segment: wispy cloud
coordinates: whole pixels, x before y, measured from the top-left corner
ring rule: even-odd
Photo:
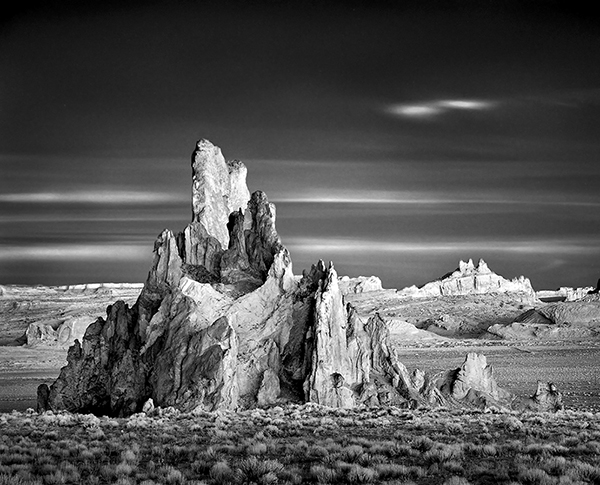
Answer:
[[[0,245],[0,261],[28,260],[33,261],[117,261],[150,260],[152,252],[152,245],[132,244],[118,244],[55,244],[30,246]]]
[[[113,205],[124,204],[130,204],[141,205],[157,203],[179,202],[189,200],[189,194],[179,193],[125,190],[81,190],[79,191],[57,192],[38,192],[18,193],[0,194],[0,202],[23,203],[41,203],[45,204],[60,203],[80,203]]]
[[[471,240],[443,242],[423,241],[388,241],[357,239],[333,238],[307,238],[297,237],[283,242],[292,251],[332,253],[357,253],[366,252],[370,254],[379,253],[424,253],[457,252],[508,253],[535,254],[591,254],[600,252],[597,246],[591,242],[576,240],[537,240],[475,241]]]
[[[427,118],[442,114],[452,110],[473,111],[477,111],[489,109],[495,107],[497,103],[491,101],[481,100],[457,99],[441,100],[428,101],[420,103],[398,104],[393,104],[385,108],[387,112],[397,116],[412,118]]]
[[[535,194],[493,193],[494,192],[482,193],[474,192],[468,195],[462,195],[432,191],[401,190],[396,191],[376,190],[349,190],[321,189],[317,188],[295,193],[291,192],[275,194],[269,199],[275,203],[354,204],[437,205],[465,204],[476,205],[508,205],[512,206],[525,204],[549,206],[570,206],[593,207],[600,206],[600,201],[594,200],[579,200],[554,197]]]

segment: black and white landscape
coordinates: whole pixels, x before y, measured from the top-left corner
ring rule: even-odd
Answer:
[[[567,484],[600,482],[600,322],[598,220],[600,178],[597,136],[600,38],[593,12],[572,2],[448,4],[231,2],[196,3],[47,3],[11,7],[2,21],[0,72],[4,92],[0,167],[0,484],[158,484],[443,483]]]

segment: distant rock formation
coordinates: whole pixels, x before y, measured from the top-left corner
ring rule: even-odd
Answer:
[[[505,325],[497,324],[488,328],[488,332],[506,339],[519,340],[527,339],[552,340],[595,338],[600,337],[600,299],[594,294],[588,294],[579,300],[554,303],[530,310],[522,314],[512,323]]]
[[[426,298],[442,296],[455,296],[500,293],[520,293],[531,299],[535,299],[535,293],[528,278],[522,276],[508,280],[490,270],[487,264],[481,259],[476,267],[470,258],[468,262],[460,261],[459,266],[454,272],[447,274],[438,280],[427,283],[421,287],[412,286],[399,291],[399,294],[416,298]]]
[[[355,278],[351,278],[347,276],[340,277],[339,284],[341,289],[344,294],[351,293],[363,293],[383,290],[381,280],[375,276],[366,277],[362,276]]]
[[[563,396],[553,383],[545,383],[538,380],[537,388],[535,392],[525,403],[524,407],[531,410],[547,412],[556,412],[564,409]]]
[[[561,299],[565,301],[575,301],[580,299],[589,294],[594,292],[594,287],[580,287],[576,288],[568,287],[561,287],[557,290],[541,290],[536,292],[537,298],[544,301],[552,300],[555,301]]]
[[[250,196],[245,185],[246,168],[239,162],[226,162],[219,149],[206,140],[199,141],[192,157],[192,222],[179,234],[164,229],[155,242],[153,263],[136,303],[131,308],[121,300],[108,307],[106,318],[98,318],[68,351],[67,364],[49,390],[39,389],[39,408],[123,416],[142,411],[148,401],[159,407],[172,406],[182,411],[236,410],[288,401],[308,401],[336,407],[391,405],[510,405],[509,395],[498,388],[485,358],[471,353],[461,368],[435,377],[416,370],[411,372],[400,362],[392,344],[389,325],[376,312],[365,317],[346,301],[346,296],[382,292],[378,278],[338,279],[334,266],[320,261],[298,279],[293,275],[291,258],[275,230],[275,208],[259,190]],[[481,263],[470,285],[477,289],[501,287]],[[464,267],[462,273],[475,272],[474,268]]]
[[[95,317],[83,314],[61,320],[51,323],[40,321],[31,323],[28,327],[25,334],[26,341],[26,345],[31,346],[57,346],[67,348],[74,344],[76,340],[82,340],[89,325],[94,321]]]

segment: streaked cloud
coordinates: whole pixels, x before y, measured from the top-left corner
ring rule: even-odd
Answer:
[[[78,190],[80,191],[57,192],[38,192],[18,193],[0,194],[0,202],[21,203],[41,203],[45,204],[50,203],[74,203],[105,204],[109,205],[130,204],[143,205],[157,203],[179,202],[189,200],[190,195],[187,193],[178,193],[126,190]]]
[[[355,253],[368,252],[369,254],[380,253],[424,253],[457,252],[505,253],[540,254],[569,254],[596,253],[600,252],[597,246],[591,242],[576,240],[530,240],[482,241],[471,240],[443,242],[425,241],[386,241],[362,239],[330,238],[306,238],[298,237],[284,241],[285,245],[292,251],[332,253]]]
[[[394,115],[406,117],[422,118],[426,118],[442,114],[449,111],[456,110],[486,110],[495,107],[497,103],[491,101],[462,99],[457,99],[453,100],[439,100],[410,104],[394,104],[387,107],[386,111]]]
[[[497,192],[480,193],[473,191],[467,195],[460,195],[449,192],[404,190],[393,191],[379,190],[350,190],[320,189],[316,188],[298,192],[275,193],[270,199],[273,203],[303,203],[326,204],[387,204],[410,205],[445,205],[458,204],[493,205],[527,205],[596,207],[600,206],[600,202],[596,200],[581,200],[560,198],[541,194],[518,194]]]
[[[75,244],[23,245],[0,245],[0,261],[28,260],[33,261],[123,261],[128,262],[134,260],[150,260],[153,246],[140,244],[105,244],[81,243]]]

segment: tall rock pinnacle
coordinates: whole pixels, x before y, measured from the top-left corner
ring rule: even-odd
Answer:
[[[201,139],[193,154],[192,222],[179,234],[165,229],[155,242],[153,263],[137,302],[130,309],[122,300],[108,307],[106,319],[98,318],[68,351],[68,362],[50,388],[40,389],[40,409],[64,410],[125,416],[144,409],[144,403],[150,398],[158,407],[173,406],[183,411],[233,410],[293,401],[309,401],[328,406],[351,407],[362,404],[375,405],[454,404],[468,395],[483,405],[509,399],[499,392],[484,358],[470,357],[462,368],[439,378],[417,371],[410,373],[396,355],[386,323],[376,314],[363,320],[346,299],[332,263],[328,267],[321,261],[300,279],[293,276],[290,254],[281,242],[275,227],[276,210],[261,190],[250,195],[245,183],[246,168],[240,161],[226,162],[219,148]],[[478,278],[491,272],[480,263]],[[456,394],[456,376],[460,376],[461,393]],[[462,272],[475,270],[471,262]]]
[[[243,163],[237,160],[225,161],[220,148],[213,145],[210,141],[203,139],[198,142],[192,157],[192,169],[193,173],[192,190],[192,222],[200,222],[204,227],[208,234],[216,238],[225,250],[229,244],[229,234],[227,228],[230,213],[238,210],[245,211],[250,195],[246,183],[247,169]]]

